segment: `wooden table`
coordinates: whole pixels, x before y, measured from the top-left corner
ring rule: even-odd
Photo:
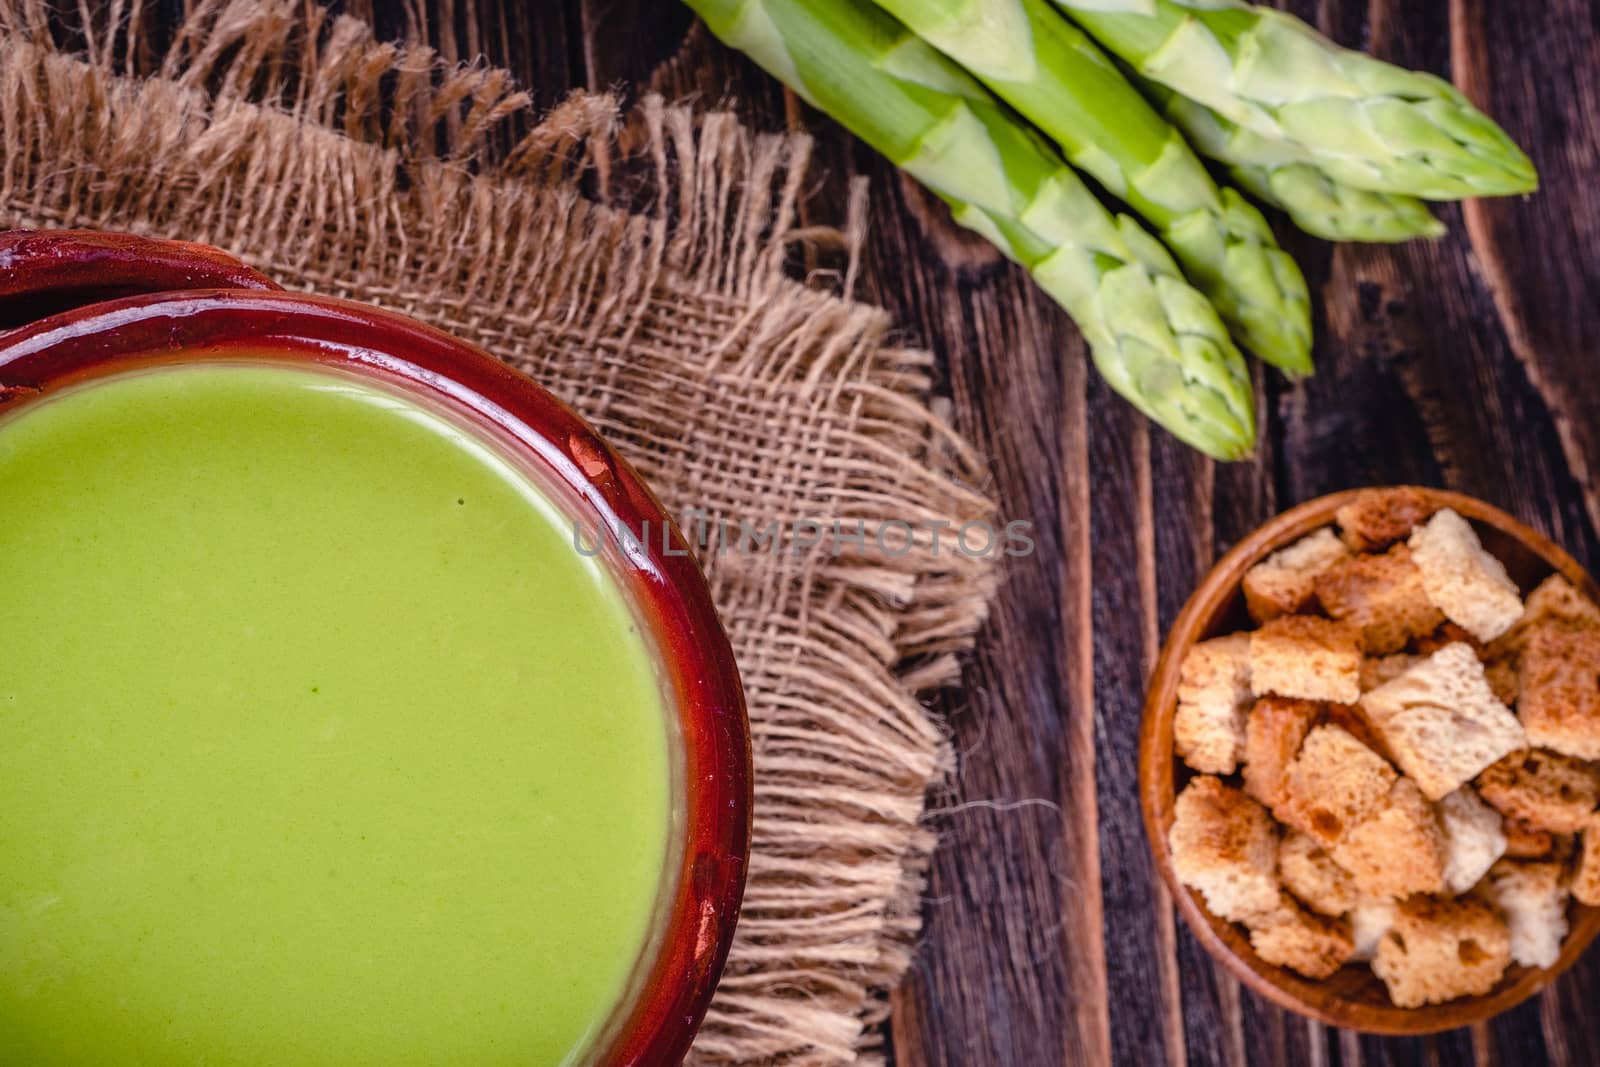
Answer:
[[[993,485],[1007,517],[1035,522],[1039,553],[1014,565],[960,691],[942,700],[960,753],[960,772],[933,816],[945,839],[931,874],[924,950],[893,1003],[892,1042],[897,1064],[1016,1067],[1100,1063],[1410,1063],[1600,1064],[1600,952],[1542,998],[1484,1027],[1420,1040],[1385,1040],[1328,1030],[1271,1008],[1216,969],[1182,928],[1152,874],[1135,798],[1136,735],[1144,684],[1163,633],[1205,567],[1230,543],[1282,507],[1324,492],[1365,484],[1411,482],[1451,486],[1491,500],[1555,537],[1591,566],[1600,558],[1600,499],[1593,479],[1600,455],[1600,8],[1580,0],[1328,0],[1287,5],[1344,43],[1450,77],[1531,150],[1547,190],[1529,200],[1444,207],[1448,239],[1398,247],[1336,247],[1285,232],[1317,295],[1318,375],[1305,385],[1258,373],[1264,441],[1255,461],[1222,468],[1195,456],[1138,417],[1089,371],[1071,321],[989,248],[956,230],[945,213],[882,161],[707,35],[674,0],[356,0],[346,5],[392,35],[419,29],[448,56],[488,55],[551,103],[572,87],[696,93],[709,104],[728,102],[756,128],[804,127],[818,138],[814,220],[838,223],[849,177],[871,175],[873,222],[860,295],[892,309],[911,338],[937,352],[957,425],[991,456]],[[171,18],[183,0],[157,0]]]

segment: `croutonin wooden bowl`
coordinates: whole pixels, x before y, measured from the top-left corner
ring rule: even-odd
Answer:
[[[1395,1007],[1382,981],[1365,965],[1348,965],[1326,980],[1317,982],[1259,959],[1242,929],[1209,913],[1201,896],[1178,882],[1168,843],[1177,793],[1193,774],[1175,755],[1174,721],[1181,664],[1191,647],[1200,641],[1251,627],[1242,592],[1243,574],[1270,554],[1333,522],[1338,509],[1358,496],[1359,489],[1309,501],[1274,518],[1231,549],[1200,583],[1172,626],[1151,681],[1141,730],[1140,786],[1142,811],[1155,864],[1190,929],[1209,953],[1252,990],[1281,1007],[1331,1025],[1380,1034],[1413,1035],[1440,1032],[1488,1019],[1533,996],[1574,963],[1600,932],[1600,909],[1571,902],[1569,913],[1571,928],[1555,966],[1544,970],[1513,965],[1492,993],[1414,1009]],[[1487,503],[1453,492],[1419,487],[1430,506],[1453,509],[1471,521],[1486,549],[1502,560],[1524,594],[1553,573],[1559,573],[1592,598],[1600,601],[1600,588],[1576,560],[1548,538]]]

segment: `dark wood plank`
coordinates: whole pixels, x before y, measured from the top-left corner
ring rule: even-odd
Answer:
[[[614,90],[626,94],[635,93],[653,71],[677,52],[694,19],[688,8],[679,3],[640,3],[635,0],[580,0],[578,22],[587,87],[596,90]]]
[[[1154,583],[1154,618],[1144,640],[1155,647],[1214,558],[1213,509],[1217,466],[1165,435],[1156,433],[1150,444],[1151,521],[1154,537],[1141,547],[1141,567],[1148,570]],[[1183,1026],[1183,1047],[1189,1063],[1243,1067],[1248,1061],[1239,984],[1213,965],[1188,930],[1175,930],[1170,952],[1178,977],[1178,995],[1168,1009]],[[1133,695],[1141,700],[1148,672],[1153,668],[1153,653],[1147,653]],[[1173,921],[1173,911],[1165,899],[1156,901],[1166,921]],[[1130,721],[1118,729],[1137,734],[1138,715]]]
[[[946,704],[961,763],[960,774],[933,820],[957,846],[936,856],[929,888],[927,943],[912,974],[896,995],[894,1042],[898,1064],[1104,1063],[1110,1046],[1100,934],[1099,871],[1093,860],[1094,770],[1087,649],[1062,647],[1063,633],[1049,622],[1058,616],[1087,616],[1088,569],[1082,563],[1089,533],[1078,508],[1084,493],[1067,478],[1039,477],[1083,454],[1082,429],[1059,438],[1039,431],[1064,415],[1082,425],[1084,376],[1056,354],[1077,344],[1059,324],[1054,335],[1030,336],[1035,323],[1054,316],[1007,314],[1037,300],[1009,268],[963,300],[974,342],[950,366],[951,390],[958,404],[977,394],[1004,393],[1027,420],[998,419],[980,428],[998,481],[1023,499],[1004,502],[1052,520],[1035,525],[1036,555],[1013,561],[994,617],[972,668],[970,697]],[[1010,811],[966,810],[961,806],[996,799],[1002,803],[1046,797],[1051,804]],[[904,1005],[934,1026],[909,1027]],[[985,959],[983,975],[974,974],[974,957]],[[1019,361],[1006,352],[1035,352]],[[1042,719],[1039,708],[1060,709]]]
[[[927,948],[895,1004],[917,1003],[919,1017],[939,1020],[934,1028],[909,1029],[898,1016],[893,1030],[897,1062],[915,1064],[1103,1062],[1111,1051],[1104,956],[1100,950],[1100,872],[1095,860],[1095,767],[1088,623],[1089,591],[1084,364],[1081,341],[1063,315],[991,249],[955,228],[943,208],[866,151],[838,148],[873,178],[879,224],[872,227],[863,267],[864,290],[895,312],[910,334],[943,357],[948,389],[962,428],[990,455],[1003,514],[1032,520],[1037,552],[1010,565],[1003,595],[970,671],[969,695],[945,705],[962,769],[948,796],[939,798],[933,822],[964,844],[936,855],[929,887]],[[838,203],[837,175],[817,174],[819,204]],[[1011,811],[963,807],[998,800],[1003,807],[1036,799],[1047,802]],[[973,959],[986,959],[985,976],[975,981]],[[1053,623],[1062,617],[1080,621],[1068,630]],[[981,865],[961,856],[987,855]]]
[[[1566,462],[1587,507],[1590,525],[1600,524],[1600,375],[1594,374],[1594,354],[1600,347],[1600,316],[1594,313],[1594,294],[1600,286],[1600,186],[1600,83],[1596,59],[1600,52],[1600,9],[1585,0],[1552,0],[1538,5],[1484,4],[1451,0],[1452,34],[1459,84],[1518,134],[1541,172],[1543,190],[1523,200],[1477,202],[1464,206],[1464,229],[1510,346],[1555,419]]]
[[[1158,650],[1154,504],[1151,481],[1151,426],[1117,398],[1100,378],[1090,383],[1090,467],[1096,492],[1092,504],[1094,607],[1095,712],[1101,865],[1105,899],[1105,939],[1113,1036],[1113,1062],[1134,1065],[1184,1062],[1186,1041],[1177,968],[1174,913],[1163,887],[1158,884],[1143,830],[1137,791],[1138,735],[1146,681]]]
[[[1484,1027],[1480,1040],[1479,1064],[1514,1066],[1525,1064],[1551,1063],[1556,1064],[1585,1063],[1596,1061],[1566,1057],[1561,1049],[1550,1047],[1546,1042],[1541,1024],[1541,1017],[1547,1005],[1553,1002],[1548,998],[1523,1005]],[[1593,1022],[1580,1022],[1574,1033],[1593,1032]]]

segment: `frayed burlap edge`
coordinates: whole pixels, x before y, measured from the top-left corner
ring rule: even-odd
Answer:
[[[915,536],[883,546],[805,546],[787,531],[775,555],[709,554],[704,562],[749,690],[757,769],[755,844],[744,916],[728,969],[690,1062],[814,1065],[879,1062],[886,993],[909,963],[932,836],[921,823],[927,789],[951,760],[944,737],[913,694],[956,679],[955,659],[984,619],[995,580],[991,560],[958,554],[931,529],[993,519],[977,456],[928,410],[929,356],[893,345],[883,312],[794,281],[784,270],[797,240],[827,240],[844,249],[852,278],[865,202],[858,187],[844,234],[797,229],[795,212],[810,149],[805,136],[755,136],[725,112],[699,113],[652,97],[624,113],[612,97],[577,93],[542,117],[501,69],[446,65],[426,48],[375,42],[367,26],[294,0],[204,0],[160,56],[141,31],[139,0],[119,0],[72,51],[53,42],[39,1],[0,7],[0,226],[116,228],[218,244],[285,284],[397,308],[478,343],[533,375],[598,425],[639,468],[671,509],[724,521],[921,524]]]

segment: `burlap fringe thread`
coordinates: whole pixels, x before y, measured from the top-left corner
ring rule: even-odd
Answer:
[[[286,284],[399,309],[483,346],[541,381],[601,428],[675,510],[752,523],[948,523],[993,519],[977,457],[927,409],[929,356],[892,345],[883,312],[794,281],[784,271],[799,232],[794,215],[810,144],[804,136],[754,136],[727,113],[698,114],[651,97],[626,114],[610,96],[575,94],[542,118],[502,69],[446,65],[428,49],[375,42],[367,25],[293,0],[213,0],[201,3],[163,56],[153,50],[124,0],[70,53],[52,41],[40,0],[0,4],[0,226],[114,228],[207,242],[227,249]],[[960,556],[920,535],[899,555],[824,546],[797,554],[716,555],[704,561],[749,689],[758,778],[754,852],[744,915],[728,970],[690,1063],[877,1064],[887,992],[908,965],[931,838],[921,823],[927,789],[950,761],[946,742],[913,693],[955,679],[954,653],[968,646],[995,584],[991,561]],[[853,254],[860,231],[838,238]]]

